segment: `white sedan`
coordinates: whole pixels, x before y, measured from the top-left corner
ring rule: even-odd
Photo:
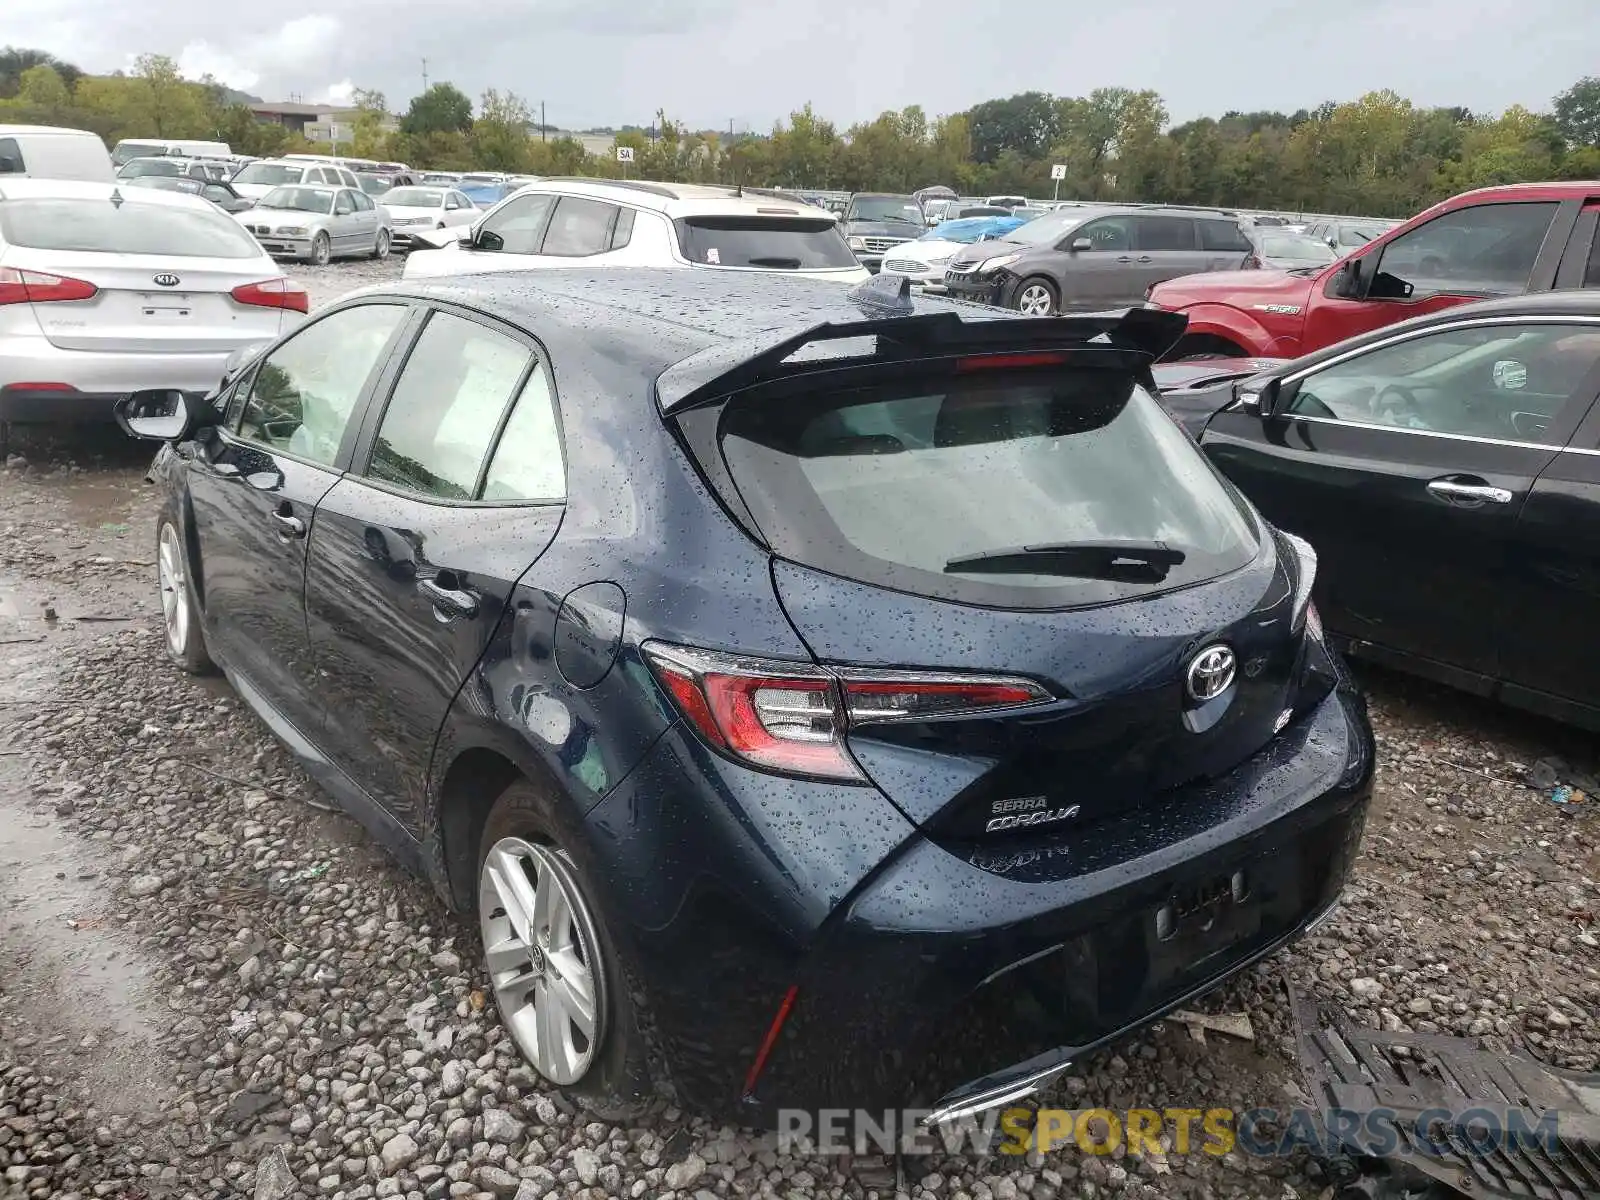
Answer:
[[[288,278],[235,220],[198,196],[119,184],[5,177],[0,183],[0,434],[8,422],[69,422],[109,418],[115,401],[138,389],[174,389],[198,395],[215,388],[229,355],[244,347],[269,343],[301,321],[309,306],[306,290]]]
[[[390,214],[393,231],[393,244],[396,249],[407,250],[412,246],[414,232],[422,228],[438,230],[460,226],[469,226],[481,212],[464,193],[446,187],[424,186],[400,186],[382,196],[380,203]]]

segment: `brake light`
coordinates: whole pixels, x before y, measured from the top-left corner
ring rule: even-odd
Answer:
[[[959,374],[982,370],[1011,369],[1064,364],[1066,355],[1056,352],[1037,353],[995,354],[963,357],[956,360],[955,369]]]
[[[0,267],[0,305],[89,300],[99,292],[95,284],[79,279],[27,269]]]
[[[651,642],[643,648],[652,668],[687,720],[713,749],[756,766],[785,774],[864,783],[865,776],[844,744],[850,727],[1010,709],[1049,701],[1050,693],[1032,680],[923,672],[835,670],[786,662],[747,658]]]
[[[309,312],[309,294],[301,284],[285,276],[241,285],[230,291],[231,297],[240,304],[289,310],[304,313]]]

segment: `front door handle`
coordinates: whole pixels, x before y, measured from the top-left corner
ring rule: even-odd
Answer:
[[[279,510],[274,512],[270,515],[278,527],[280,536],[286,538],[301,538],[305,537],[306,527],[304,521],[291,513]]]
[[[1138,258],[1138,262],[1143,263],[1149,263],[1153,261],[1152,257],[1148,255],[1142,255]]]
[[[1455,479],[1446,478],[1430,481],[1426,486],[1430,494],[1448,503],[1461,507],[1477,507],[1485,503],[1510,504],[1514,497],[1510,490],[1490,485],[1483,481],[1472,482]]]
[[[417,590],[428,599],[444,620],[460,617],[469,618],[475,616],[479,607],[477,598],[469,592],[462,589],[444,586],[435,578],[421,578],[416,581]]]
[[[1133,256],[1123,255],[1118,257],[1117,261],[1120,263],[1130,263],[1134,261]]]

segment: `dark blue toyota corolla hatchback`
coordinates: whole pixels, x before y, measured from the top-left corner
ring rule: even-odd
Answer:
[[[217,667],[336,798],[462,911],[477,911],[499,1014],[534,1068],[604,1112],[660,1095],[750,1123],[774,1123],[778,1108],[929,1106],[948,1116],[1028,1093],[1095,1046],[1184,1002],[1303,933],[1333,906],[1356,853],[1373,774],[1373,742],[1363,703],[1320,636],[1310,548],[1269,528],[1157,405],[1149,366],[1183,331],[1182,316],[1154,311],[1040,319],[908,295],[882,279],[857,289],[756,273],[547,271],[368,290],[329,307],[239,368],[201,405],[174,393],[139,393],[121,411],[131,432],[165,441],[150,475],[162,491],[157,537],[168,649],[185,669]]]

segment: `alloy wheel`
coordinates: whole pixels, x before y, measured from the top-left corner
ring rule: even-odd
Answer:
[[[314,265],[323,266],[328,264],[331,258],[331,244],[326,234],[318,233],[314,238],[312,244],[311,258]]]
[[[375,258],[381,260],[386,258],[390,251],[390,236],[387,230],[380,230],[378,234],[375,249]]]
[[[1053,309],[1053,299],[1048,289],[1042,284],[1034,283],[1024,288],[1019,295],[1017,305],[1019,311],[1026,315],[1049,315]]]
[[[501,1018],[529,1063],[542,1075],[557,1085],[570,1085],[582,1079],[593,1064],[602,1038],[606,996],[596,925],[564,852],[515,837],[500,839],[487,853],[480,880],[479,914],[487,964]]]
[[[185,653],[190,635],[190,608],[187,602],[187,587],[183,552],[175,527],[169,522],[161,526],[158,547],[158,578],[165,630],[169,646],[173,654],[180,657]]]

